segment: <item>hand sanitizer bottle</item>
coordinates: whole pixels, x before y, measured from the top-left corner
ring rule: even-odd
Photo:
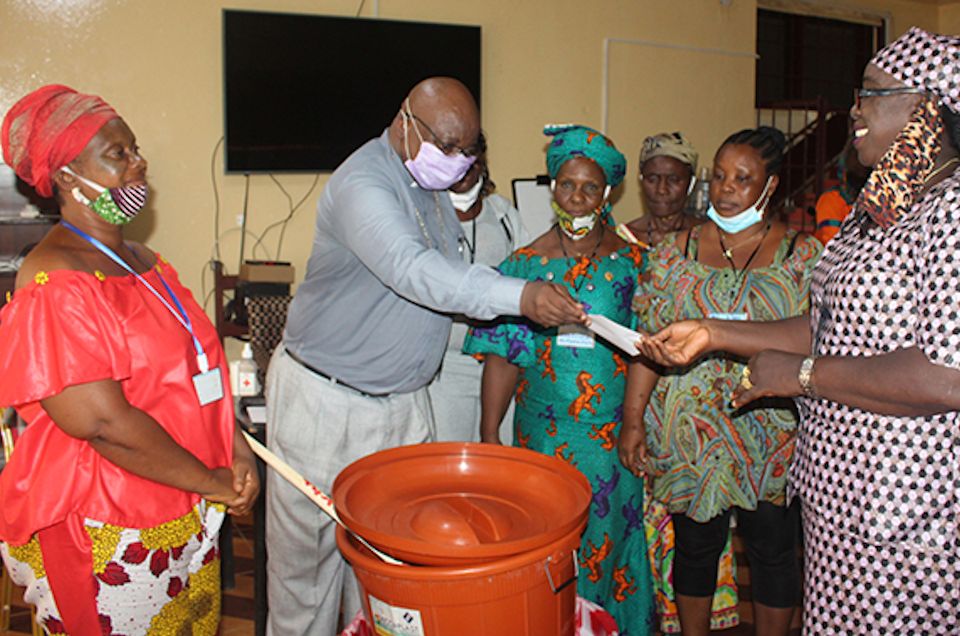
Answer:
[[[709,191],[711,175],[711,171],[709,167],[703,166],[700,171],[700,175],[688,200],[688,206],[687,213],[694,217],[702,219],[706,217],[706,212],[710,204],[709,197]]]
[[[259,395],[260,389],[258,379],[258,366],[254,359],[251,344],[245,341],[241,355],[241,359],[232,362],[230,366],[231,386],[234,396],[242,397]]]

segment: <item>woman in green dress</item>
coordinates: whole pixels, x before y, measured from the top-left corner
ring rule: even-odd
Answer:
[[[577,467],[592,483],[593,497],[579,555],[578,595],[602,605],[617,621],[621,635],[642,636],[653,632],[653,593],[643,525],[643,484],[620,465],[616,451],[628,363],[612,346],[581,327],[543,328],[522,319],[500,321],[489,327],[471,329],[463,351],[484,356],[481,402],[481,440],[499,444],[498,428],[511,396],[516,395],[514,444],[560,458]],[[564,283],[589,314],[600,314],[629,327],[633,321],[631,302],[645,256],[636,245],[629,245],[615,234],[610,219],[609,191],[623,180],[627,161],[608,138],[596,131],[582,126],[550,126],[544,132],[553,138],[546,153],[557,223],[528,246],[515,251],[499,268],[505,275]]]
[[[738,410],[729,405],[746,360],[719,353],[700,360],[686,368],[662,371],[640,360],[631,364],[619,450],[623,463],[637,474],[647,471],[653,476],[653,498],[666,504],[672,515],[676,545],[673,567],[673,584],[683,635],[709,632],[710,606],[717,579],[717,560],[726,543],[731,515],[735,510],[751,567],[755,623],[758,634],[786,634],[799,599],[800,573],[796,557],[799,531],[798,507],[785,505],[786,474],[793,452],[797,418],[791,400],[760,401]],[[715,156],[707,223],[669,236],[657,247],[634,300],[640,328],[653,333],[680,319],[707,318],[730,320],[777,320],[799,315],[808,309],[810,278],[822,246],[811,236],[793,231],[765,211],[776,186],[785,143],[784,135],[774,128],[763,127],[737,132],[726,140]]]

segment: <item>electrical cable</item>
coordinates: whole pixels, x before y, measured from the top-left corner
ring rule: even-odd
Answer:
[[[241,233],[238,268],[237,271],[239,272],[243,264],[245,242],[247,231],[246,231],[248,208],[250,177],[250,175],[245,173],[245,184],[243,206],[242,214]]]
[[[289,214],[286,219],[283,220],[278,241],[277,254],[277,258],[279,259],[282,249],[282,245],[286,228],[290,220],[292,219],[296,212],[310,196],[315,188],[319,181],[319,174],[317,174],[311,186],[304,196],[291,209]]]
[[[205,265],[203,274],[201,276],[201,296],[203,300],[202,308],[206,311],[211,297],[216,292],[215,287],[207,292],[206,287],[205,274],[208,268],[212,273],[213,269],[212,264],[215,259],[215,250],[211,248],[210,260]],[[217,239],[217,243],[225,237],[235,232],[239,232],[243,228],[230,228],[223,232]],[[253,258],[257,257],[256,249],[258,244],[255,243],[252,252]],[[266,248],[262,248],[266,254],[265,257],[268,261],[271,258],[268,252],[266,252]],[[255,234],[247,229],[246,233],[252,237],[257,238]]]
[[[252,230],[245,230],[240,227],[234,227],[226,230],[220,235],[219,239],[221,240],[230,235],[237,232],[244,231],[247,236],[252,240],[258,239],[256,235]],[[252,257],[257,259],[257,251],[258,247],[263,250],[264,254],[263,258],[267,260],[272,260],[272,257],[266,248],[254,242],[254,245],[252,249]],[[214,257],[213,250],[211,250],[211,261]]]
[[[359,17],[361,13],[363,7],[365,3],[365,0],[361,0],[360,4],[357,10],[356,16],[354,17]]]
[[[203,309],[205,313],[208,311],[208,307],[210,299],[214,296],[215,289],[207,292],[203,299]]]
[[[215,146],[212,153],[211,160],[211,177],[213,193],[215,202],[214,217],[214,233],[215,241],[214,246],[215,248],[216,260],[221,260],[219,245],[219,222],[220,204],[219,193],[217,187],[215,167],[216,163],[217,152],[224,140],[224,136],[221,136]]]
[[[269,175],[288,200],[291,209],[285,218],[270,224],[264,228],[255,244],[254,249],[258,246],[262,245],[264,239],[269,231],[278,226],[282,226],[278,242],[276,254],[276,260],[280,259],[282,247],[286,226],[293,217],[298,209],[308,200],[319,182],[319,174],[316,175],[314,180],[310,187],[299,201],[294,204],[292,198],[280,182],[273,174]]]
[[[213,264],[209,261],[205,263],[201,271],[201,299],[203,299],[202,307],[206,312],[206,306],[207,302],[206,297],[207,295],[205,283],[206,271]]]

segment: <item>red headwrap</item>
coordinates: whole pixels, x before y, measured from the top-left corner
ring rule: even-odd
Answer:
[[[33,186],[42,197],[52,197],[52,177],[55,172],[75,159],[104,124],[119,116],[114,109],[98,96],[81,94],[64,85],[48,85],[31,92],[16,103],[5,116],[0,133],[4,162],[10,166],[22,180]]]

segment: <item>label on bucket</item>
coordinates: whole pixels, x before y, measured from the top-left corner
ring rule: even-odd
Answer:
[[[425,636],[420,612],[417,610],[389,605],[371,595],[368,595],[374,631],[377,636]]]

